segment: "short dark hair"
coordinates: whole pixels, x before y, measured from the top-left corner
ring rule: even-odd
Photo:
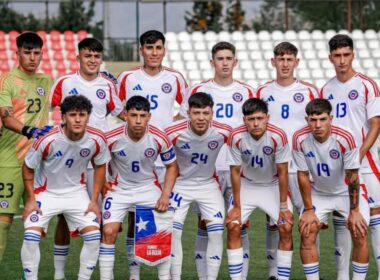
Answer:
[[[149,101],[145,97],[137,95],[132,97],[127,101],[126,106],[126,111],[128,111],[132,109],[135,109],[139,111],[142,110],[148,112],[150,111],[150,105]]]
[[[233,54],[235,57],[236,50],[235,46],[232,44],[231,43],[222,41],[217,43],[213,46],[211,51],[212,57],[213,58],[215,54],[219,51],[224,50],[230,50]]]
[[[78,43],[78,51],[82,50],[83,49],[87,49],[94,52],[98,52],[102,53],[104,49],[102,44],[98,39],[90,37],[91,38],[85,38]]]
[[[42,48],[43,44],[43,41],[39,35],[33,32],[24,32],[17,37],[16,42],[17,48],[33,49],[36,48]]]
[[[189,106],[189,110],[191,108],[201,108],[210,107],[212,108],[214,104],[212,97],[208,94],[203,92],[197,92],[191,96],[188,101]]]
[[[88,114],[91,114],[92,108],[93,107],[89,99],[82,95],[73,95],[65,98],[60,105],[61,113],[65,114],[70,111],[87,111]]]
[[[329,40],[329,47],[330,53],[335,50],[341,48],[346,47],[350,47],[351,51],[352,50],[354,49],[353,42],[352,38],[345,34],[338,34],[334,36]]]
[[[142,46],[145,44],[153,44],[157,42],[159,40],[161,40],[164,45],[165,43],[165,37],[163,33],[159,31],[155,30],[150,30],[145,32],[140,36],[139,40],[140,42],[140,46]]]
[[[296,46],[289,42],[282,42],[278,44],[277,44],[274,49],[273,52],[274,52],[274,56],[282,56],[286,54],[292,54],[295,56],[297,56],[298,52],[298,50]]]
[[[318,98],[311,101],[306,105],[305,110],[307,116],[314,115],[320,115],[324,113],[326,113],[329,115],[331,114],[332,108],[331,104],[328,100],[319,98]]]
[[[247,100],[246,100],[243,105],[242,108],[243,115],[246,116],[250,115],[256,112],[262,112],[266,114],[268,114],[268,106],[266,102],[264,100],[256,98],[251,98]]]

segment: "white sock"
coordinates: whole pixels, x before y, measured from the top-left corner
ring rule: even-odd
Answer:
[[[157,265],[158,275],[159,280],[170,280],[172,279],[170,273],[171,266],[171,262],[169,258],[168,260],[164,262]]]
[[[250,246],[248,233],[248,229],[246,228],[242,228],[241,231],[241,238],[243,250],[243,265],[242,278],[245,279],[248,277],[249,264],[250,260]]]
[[[278,249],[277,252],[277,271],[278,279],[281,280],[288,280],[290,276],[291,272],[292,257],[293,251],[286,251]]]
[[[197,272],[198,278],[201,279],[206,279],[207,275],[207,267],[206,254],[208,239],[207,230],[202,229],[198,228],[195,245],[195,261]]]
[[[127,235],[126,240],[126,246],[128,262],[128,269],[130,274],[130,278],[129,279],[139,280],[140,278],[140,264],[135,260],[134,253],[134,238],[132,237],[128,237]]]
[[[83,239],[83,246],[80,255],[80,268],[79,272],[78,279],[90,279],[92,274],[95,269],[96,265],[99,255],[99,250],[100,244],[101,234],[99,230],[94,230],[81,235]]]
[[[269,277],[273,276],[277,277],[277,250],[279,242],[279,233],[277,227],[271,227],[267,221],[266,236],[266,253],[269,271],[268,275]]]
[[[65,266],[67,261],[70,245],[58,245],[54,244],[54,267],[55,271],[54,275],[54,279],[65,279]]]
[[[377,269],[380,278],[380,215],[374,215],[370,217],[370,225],[369,223],[371,238],[371,245],[374,257],[376,261]]]
[[[364,280],[368,271],[368,263],[362,263],[354,262],[353,260],[352,264],[353,272],[353,280]]]
[[[240,280],[242,276],[243,266],[243,248],[239,248],[237,249],[227,249],[228,265],[229,274],[232,280]]]
[[[347,229],[346,224],[345,218],[333,216],[334,232],[335,253],[337,276],[337,280],[349,280],[350,260],[352,243],[350,231]]]
[[[222,259],[223,251],[223,238],[224,224],[217,222],[211,222],[206,225],[207,229],[208,239],[207,250],[206,254],[207,258],[207,280],[217,279]]]
[[[39,245],[41,238],[41,233],[37,231],[33,230],[26,230],[24,234],[24,239],[23,244],[21,250],[21,258],[25,279],[30,280],[38,280],[38,268],[40,260],[40,252]]]
[[[183,258],[182,243],[181,239],[182,235],[183,226],[181,223],[173,221],[173,235],[172,244],[171,265],[171,275],[173,280],[180,280],[181,278],[182,264]]]
[[[317,262],[315,263],[303,264],[303,267],[305,275],[307,280],[319,280],[319,262]]]
[[[112,280],[113,278],[113,272],[115,257],[115,244],[106,244],[102,243],[100,244],[99,257],[100,277],[103,280]]]

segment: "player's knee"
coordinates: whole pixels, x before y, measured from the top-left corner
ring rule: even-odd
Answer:
[[[104,225],[102,231],[102,241],[107,244],[114,244],[116,241],[117,235],[119,230],[114,227],[106,225]]]
[[[292,242],[292,225],[290,224],[286,224],[284,225],[279,227],[279,233],[280,241],[283,242],[287,243]]]
[[[241,231],[240,224],[238,224],[230,222],[230,223],[227,224],[227,228],[229,239],[231,238],[235,239],[236,238],[240,238]]]
[[[356,238],[354,236],[353,238],[352,232],[351,232],[353,244],[354,248],[364,248],[368,246],[368,242],[367,235],[366,233],[363,237],[361,234],[358,234]]]
[[[317,225],[315,224],[314,224],[310,226],[310,230],[308,235],[307,236],[305,232],[301,233],[301,249],[304,245],[304,247],[309,247],[315,244],[316,244],[316,238],[319,230]]]

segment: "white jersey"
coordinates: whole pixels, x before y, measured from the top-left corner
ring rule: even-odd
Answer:
[[[176,156],[172,144],[163,131],[149,124],[145,135],[136,143],[128,136],[126,124],[122,124],[106,133],[107,142],[112,158],[109,164],[109,173],[108,181],[114,186],[124,189],[136,189],[145,187],[150,185],[154,182],[161,189],[157,176],[154,163],[159,155],[164,164],[170,164],[176,160]]]
[[[306,115],[305,110],[306,105],[312,100],[318,97],[318,89],[314,86],[301,80],[297,80],[289,86],[284,87],[280,85],[275,81],[271,81],[259,87],[256,93],[256,97],[262,99],[267,102],[271,123],[283,129],[287,135],[290,148],[292,145],[292,137],[295,131],[299,130],[306,125],[305,119]],[[296,173],[296,169],[291,160],[289,168],[289,173]]]
[[[355,138],[357,144],[359,148],[361,147],[370,127],[369,126],[368,120],[376,116],[380,116],[380,92],[376,83],[372,80],[362,74],[358,73],[353,77],[344,83],[340,82],[336,77],[327,82],[320,92],[320,97],[329,100],[332,106],[333,121],[333,125],[346,127],[351,129]],[[374,144],[363,159],[360,170],[361,173],[375,173],[380,182],[380,170],[379,159],[376,144]]]
[[[216,178],[215,171],[215,163],[220,150],[227,141],[231,131],[231,127],[212,120],[210,126],[204,134],[200,136],[194,133],[191,129],[189,120],[181,120],[166,128],[165,131],[173,144],[178,162],[180,174],[176,181],[176,184],[188,186],[201,186],[215,182]]]
[[[226,124],[233,128],[235,128],[243,124],[242,104],[248,99],[253,97],[253,89],[248,85],[236,80],[234,80],[232,84],[225,86],[218,85],[214,80],[210,79],[192,87],[189,90],[186,102],[183,103],[180,109],[180,114],[185,117],[187,117],[188,103],[188,98],[197,92],[204,92],[208,94],[212,97],[214,102],[213,115],[213,119],[224,124]],[[225,145],[220,152],[216,164],[216,168],[218,171],[229,170],[229,167],[225,161],[227,150]]]
[[[352,169],[359,169],[360,165],[359,158],[359,150],[356,145],[353,135],[349,131],[332,125],[330,137],[325,142],[321,143],[316,140],[307,126],[293,134],[293,153],[297,169],[301,171],[309,171],[313,179],[312,188],[316,193],[324,195],[348,195],[348,188],[345,179],[345,170]]]
[[[116,93],[116,87],[114,83],[103,74],[99,73],[97,78],[91,81],[87,81],[81,77],[79,71],[78,72],[66,75],[59,78],[55,83],[52,88],[50,96],[50,106],[53,108],[60,105],[64,98],[71,95],[82,95],[89,99],[93,107],[90,115],[89,124],[98,128],[105,132],[108,128],[106,117],[109,112],[114,116],[119,115],[123,109],[122,104]]]
[[[241,179],[242,183],[261,187],[272,186],[278,183],[277,170],[276,164],[289,162],[291,159],[291,155],[286,134],[283,130],[269,123],[268,123],[266,132],[263,135],[259,140],[255,140],[247,130],[247,127],[244,125],[237,128],[232,131],[228,142],[229,150],[227,160],[230,165],[237,165],[241,166]]]
[[[139,95],[147,98],[150,101],[152,117],[150,123],[162,129],[173,122],[174,112],[174,106],[176,101],[180,104],[182,103],[188,87],[186,82],[182,74],[172,69],[163,66],[162,69],[157,75],[153,76],[148,75],[143,69],[143,67],[137,67],[135,68],[121,73],[118,78],[119,96],[122,102],[127,101],[131,96]]]
[[[35,141],[25,159],[25,164],[30,168],[35,170],[34,187],[34,192],[37,194],[46,190],[54,194],[62,194],[74,192],[86,187],[86,180],[87,166],[92,159],[95,165],[101,165],[106,163],[111,159],[107,148],[105,136],[102,131],[88,126],[84,135],[79,141],[73,141],[68,138],[61,127],[55,127],[46,135]]]

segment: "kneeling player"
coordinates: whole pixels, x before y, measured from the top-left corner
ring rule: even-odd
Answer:
[[[359,150],[351,133],[342,128],[331,125],[332,119],[331,113],[332,107],[328,100],[316,99],[308,103],[306,109],[308,126],[296,132],[293,137],[293,153],[298,171],[298,180],[304,205],[298,228],[301,234],[301,258],[303,263],[306,279],[310,280],[319,279],[319,269],[318,254],[316,244],[316,238],[321,224],[327,221],[329,213],[336,211],[345,217],[353,240],[354,248],[352,257],[353,275],[353,280],[365,279],[368,268],[369,255],[368,251],[367,230],[369,219],[369,206],[363,195],[360,194],[358,170],[360,166],[359,155]],[[309,172],[314,182],[310,183]]]
[[[171,205],[176,208],[173,225],[174,231],[174,236],[172,250],[172,263],[171,274],[173,280],[181,279],[182,254],[182,248],[181,237],[185,219],[191,202],[196,202],[200,210],[202,218],[205,221],[208,235],[208,240],[206,256],[207,258],[207,279],[217,279],[223,252],[223,241],[224,219],[225,212],[224,199],[220,187],[215,176],[215,163],[220,150],[227,141],[231,130],[230,126],[222,124],[218,122],[212,121],[213,111],[213,100],[207,93],[199,92],[190,97],[188,101],[189,105],[188,114],[190,120],[182,120],[177,122],[165,129],[174,146],[178,161],[180,174],[177,180],[171,196]]]
[[[80,268],[78,279],[90,279],[91,275],[95,268],[99,253],[100,237],[99,224],[100,214],[97,202],[100,191],[104,183],[106,162],[110,159],[104,134],[100,131],[87,125],[92,106],[89,100],[82,96],[69,96],[62,102],[61,107],[63,126],[54,128],[46,135],[35,142],[25,159],[22,171],[25,186],[28,196],[23,215],[25,229],[24,240],[21,251],[21,256],[25,279],[38,279],[38,269],[40,258],[39,244],[42,232],[47,230],[50,219],[59,214],[63,214],[68,224],[70,231],[78,230],[84,240],[83,246],[80,257]],[[86,190],[85,173],[90,160],[94,166],[94,191],[90,200]]]
[[[289,279],[291,270],[292,252],[292,238],[291,233],[293,221],[293,216],[288,207],[287,201],[288,185],[288,163],[290,159],[290,152],[286,135],[284,131],[268,122],[269,118],[267,104],[262,100],[253,98],[246,101],[243,105],[244,125],[233,130],[228,143],[229,147],[228,161],[230,166],[233,195],[230,202],[230,207],[226,221],[228,230],[227,245],[228,266],[231,279],[241,279],[243,267],[243,252],[240,235],[241,227],[248,219],[253,210],[260,208],[269,215],[273,223],[277,223],[279,229],[280,237],[277,254],[278,264],[278,279]]]
[[[101,279],[113,279],[113,269],[115,257],[115,242],[125,216],[129,209],[137,205],[155,208],[159,211],[166,211],[169,204],[169,198],[178,173],[178,168],[173,146],[164,132],[153,126],[148,124],[151,116],[149,100],[141,96],[133,96],[126,103],[126,124],[122,124],[106,133],[107,140],[111,153],[109,180],[112,190],[108,191],[103,201],[103,237],[99,256]],[[159,154],[166,167],[165,181],[163,189],[159,184],[155,169],[155,162]],[[170,279],[170,260],[158,265],[159,279]],[[130,279],[139,279],[139,270],[130,271]]]

